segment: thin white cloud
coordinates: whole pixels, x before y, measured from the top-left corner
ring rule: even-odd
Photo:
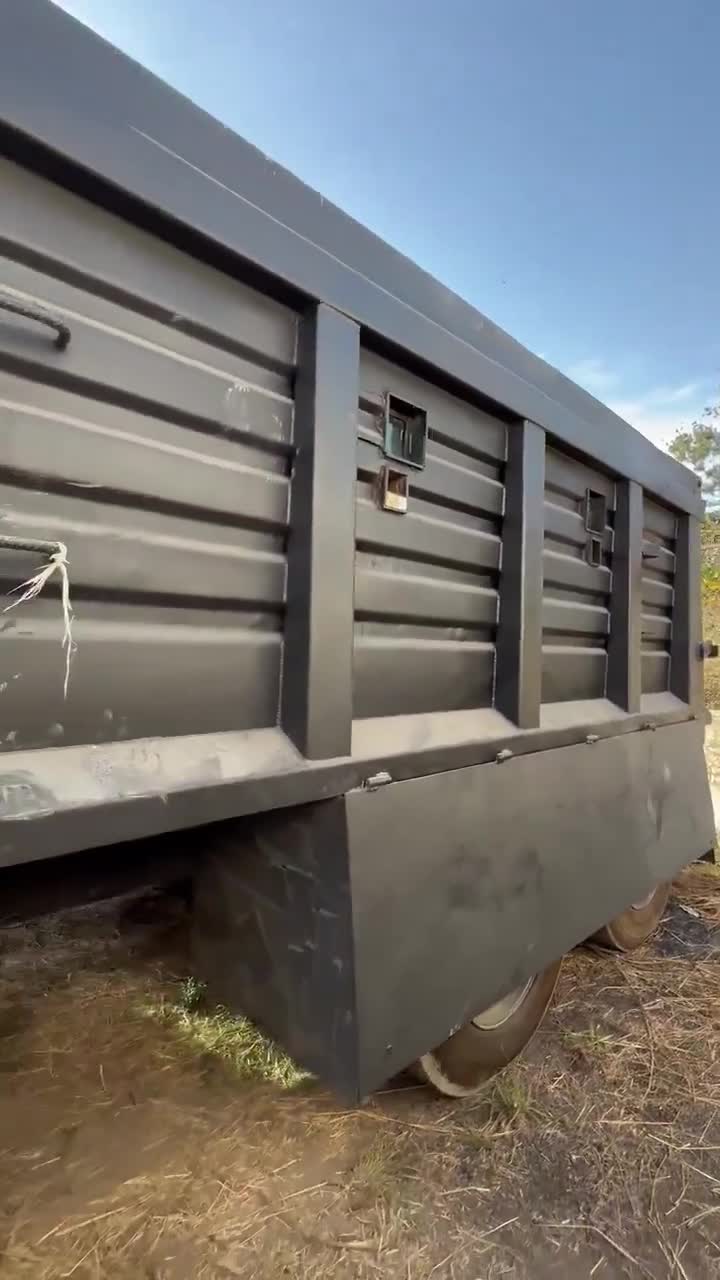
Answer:
[[[655,385],[636,395],[624,394],[623,379],[602,357],[588,357],[568,367],[566,374],[587,390],[602,399],[620,416],[661,447],[666,447],[678,430],[700,416],[706,402],[704,398],[709,386],[708,379],[699,379],[673,385]]]
[[[675,387],[660,386],[647,392],[643,398],[646,403],[662,404],[678,404],[695,398],[705,385],[702,381],[691,381]]]
[[[670,411],[657,411],[643,401],[612,401],[609,407],[622,418],[660,447],[666,447],[681,424],[677,414]]]
[[[705,402],[701,399],[692,400],[692,392],[677,387],[662,399],[658,398],[657,389],[634,399],[611,401],[608,407],[661,447],[666,448],[678,430],[682,429],[701,416]]]
[[[602,358],[590,357],[577,362],[569,367],[567,371],[568,376],[593,394],[599,394],[606,393],[618,385],[620,380],[618,374],[608,366]]]

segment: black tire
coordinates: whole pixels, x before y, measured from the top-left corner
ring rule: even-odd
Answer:
[[[496,1026],[480,1027],[473,1021],[467,1023],[436,1049],[422,1056],[415,1064],[413,1070],[416,1077],[431,1085],[442,1094],[453,1097],[469,1096],[477,1092],[495,1074],[510,1063],[526,1046],[539,1026],[553,996],[562,961],[558,960],[533,978],[517,995],[517,1001],[506,1015]]]
[[[670,891],[670,882],[661,882],[646,899],[622,912],[594,934],[592,941],[603,947],[620,952],[630,952],[640,946],[652,936],[660,922],[666,909]]]

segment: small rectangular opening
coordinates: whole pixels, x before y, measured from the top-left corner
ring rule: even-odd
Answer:
[[[590,534],[603,535],[607,524],[607,500],[604,494],[598,492],[588,488],[585,497],[585,527]]]
[[[425,464],[427,429],[427,416],[426,411],[389,393],[387,399],[383,450],[386,456],[416,468],[423,468]]]
[[[388,467],[383,467],[379,474],[379,490],[380,504],[383,509],[400,514],[407,513],[409,493],[409,478],[407,473]]]
[[[593,567],[600,567],[602,564],[602,541],[598,536],[590,535],[587,541],[586,548],[586,558],[589,565]]]

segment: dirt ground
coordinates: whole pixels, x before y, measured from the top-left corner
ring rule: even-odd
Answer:
[[[180,896],[156,893],[66,913],[0,931],[0,1276],[21,1280],[74,1276],[78,1280],[223,1280],[227,1277],[446,1280],[645,1277],[720,1277],[720,874],[704,865],[684,874],[657,938],[629,960],[582,949],[568,957],[553,1010],[525,1056],[472,1103],[451,1103],[406,1080],[395,1081],[360,1109],[346,1111],[246,1024],[204,1007],[204,995],[188,974],[186,909]]]

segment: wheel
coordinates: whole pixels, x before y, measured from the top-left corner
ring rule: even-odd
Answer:
[[[594,934],[592,940],[602,946],[621,952],[629,952],[638,947],[650,937],[658,926],[666,908],[670,890],[670,882],[661,882],[648,895],[625,910]]]
[[[476,1016],[436,1049],[423,1055],[414,1065],[414,1074],[444,1095],[460,1098],[473,1094],[493,1075],[513,1060],[527,1044],[539,1025],[552,999],[562,961],[559,960]]]

